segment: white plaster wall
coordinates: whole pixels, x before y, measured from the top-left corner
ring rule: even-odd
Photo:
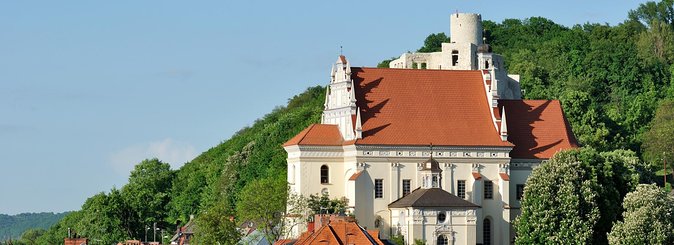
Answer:
[[[450,32],[451,42],[456,43],[471,43],[477,45],[482,44],[483,31],[480,14],[466,13],[454,13],[450,15]]]
[[[295,180],[291,185],[292,189],[305,196],[320,193],[323,188],[327,188],[332,198],[348,197],[350,206],[354,207],[354,214],[361,225],[370,229],[379,229],[383,238],[390,237],[390,228],[396,221],[391,219],[396,213],[391,214],[388,205],[402,196],[402,179],[411,179],[411,191],[420,186],[420,175],[416,165],[429,159],[428,151],[418,150],[414,151],[406,150],[402,151],[392,148],[388,150],[364,150],[352,145],[341,147],[318,147],[300,148],[296,146],[285,147],[288,153],[288,181]],[[510,237],[510,212],[504,211],[504,206],[510,205],[510,199],[514,199],[514,185],[503,186],[499,178],[500,164],[509,164],[508,149],[491,152],[465,150],[447,151],[436,150],[434,156],[443,170],[441,183],[443,189],[456,195],[456,180],[466,180],[466,199],[482,206],[476,213],[475,238],[477,242],[482,242],[482,220],[487,216],[492,218],[494,241],[508,241]],[[494,197],[490,200],[483,200],[483,181],[492,181],[494,185]],[[320,184],[320,167],[325,164],[330,168],[330,184]],[[530,171],[511,171],[511,182],[516,183],[525,180]],[[383,179],[383,198],[374,198],[374,179]],[[479,170],[483,180],[476,181],[472,176],[474,164],[479,164]],[[349,181],[349,177],[358,171],[364,171],[356,181]],[[382,217],[382,226],[374,227],[375,217]],[[510,198],[504,198],[501,193],[505,191]],[[290,171],[291,166],[295,166],[295,171]]]
[[[436,244],[438,235],[444,235],[448,237],[451,244],[475,244],[476,224],[475,225],[476,215],[476,210],[468,208],[414,208],[411,207],[407,208],[393,208],[391,214],[392,225],[397,234],[405,235],[405,239],[408,244],[413,244],[415,239],[425,240],[427,244]],[[446,220],[440,223],[437,218],[439,212],[446,213]],[[404,217],[399,216],[401,211],[405,213]]]

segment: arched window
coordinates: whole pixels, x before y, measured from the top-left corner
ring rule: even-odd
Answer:
[[[483,245],[491,245],[491,221],[487,218],[485,218],[483,224]]]
[[[329,183],[329,170],[328,166],[324,165],[322,165],[320,169],[320,178],[321,184],[325,184]]]
[[[437,245],[448,245],[448,240],[447,236],[443,235],[441,235],[437,237]]]

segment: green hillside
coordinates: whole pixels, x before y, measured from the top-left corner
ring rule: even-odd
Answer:
[[[43,229],[47,229],[56,223],[69,213],[68,212],[60,213],[43,212],[41,213],[25,213],[13,215],[0,214],[0,236],[2,240],[10,238],[14,239],[18,239],[24,231],[31,229],[35,229],[39,228]]]
[[[160,167],[169,165],[155,159],[146,161],[138,165],[132,173],[128,184],[121,189],[114,189],[107,193],[101,193],[87,200],[81,210],[70,214],[50,229],[40,238],[40,242],[46,244],[60,244],[69,227],[82,236],[101,240],[107,244],[133,237],[140,238],[144,236],[144,227],[155,222],[170,233],[175,230],[175,222],[179,220],[184,224],[191,214],[198,214],[214,205],[216,201],[229,200],[229,209],[233,210],[238,192],[248,183],[256,179],[269,178],[286,178],[286,153],[280,145],[312,123],[318,123],[323,107],[325,89],[321,87],[313,87],[289,100],[286,106],[276,108],[272,112],[257,120],[251,126],[242,129],[229,139],[203,153],[176,171],[169,171]],[[156,210],[143,210],[146,204],[135,205],[137,197],[146,195],[142,189],[137,187],[137,183],[147,181],[137,174],[156,167],[152,172],[162,172],[171,175],[170,187],[153,187],[156,199],[168,197],[166,205],[157,205]]]

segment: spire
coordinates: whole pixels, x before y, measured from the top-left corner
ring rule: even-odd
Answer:
[[[506,118],[506,114],[505,107],[502,107],[502,111],[501,120],[500,134],[502,141],[507,141],[508,136]]]
[[[355,107],[356,105],[355,89],[353,80],[351,78],[350,93],[350,102],[352,107]]]
[[[360,110],[361,109],[357,108],[356,120],[355,124],[355,128],[356,138],[358,139],[362,139],[362,126],[361,119]]]
[[[493,97],[498,98],[498,88],[497,84],[498,82],[495,75],[493,73],[491,76],[491,83],[490,92],[491,92]],[[490,74],[492,70],[493,72],[493,66],[491,71],[490,69]]]
[[[334,81],[335,76],[336,72],[336,68],[335,64],[333,64],[331,69],[331,73],[330,78],[331,76],[331,81]]]
[[[324,105],[324,109],[327,109],[328,107],[329,100],[330,90],[330,86],[326,86],[325,100]]]

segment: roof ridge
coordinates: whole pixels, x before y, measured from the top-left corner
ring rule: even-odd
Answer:
[[[339,238],[339,237],[336,233],[336,232],[333,227],[332,228],[331,222],[327,222],[329,223],[326,225],[331,232],[331,233],[335,239],[338,243],[339,244],[343,244]]]
[[[423,71],[444,72],[481,72],[481,70],[455,70],[435,69],[422,69],[402,68],[395,68],[379,67],[375,67],[355,66],[350,67],[353,69],[355,68],[358,69],[386,70],[407,71]]]
[[[304,139],[309,133],[310,132],[311,132],[316,125],[316,123],[313,123],[313,125],[312,123],[306,132],[302,137],[303,138],[299,139],[298,143],[301,143]]]

